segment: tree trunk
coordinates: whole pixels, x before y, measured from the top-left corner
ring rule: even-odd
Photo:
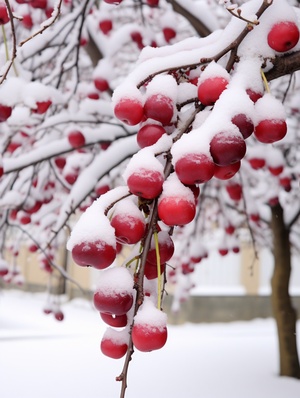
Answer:
[[[283,210],[280,204],[272,207],[272,219],[271,224],[273,235],[274,270],[271,282],[272,290],[272,295],[271,297],[274,317],[276,321],[277,327],[279,345],[280,365],[280,375],[289,377],[300,378],[300,369],[297,349],[296,332],[296,322],[297,318],[295,309],[293,308],[289,292],[289,285],[291,270],[291,257],[289,237],[289,230],[285,227]]]

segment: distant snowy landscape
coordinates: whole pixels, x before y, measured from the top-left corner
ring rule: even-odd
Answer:
[[[122,370],[123,360],[113,360],[105,357],[100,353],[99,344],[105,327],[91,303],[82,299],[76,299],[63,305],[65,320],[61,322],[56,321],[52,315],[44,315],[42,311],[45,303],[45,295],[3,290],[0,294],[0,352],[1,398],[119,398],[120,384],[114,379]],[[134,357],[129,369],[128,398],[151,398],[155,397],[174,398],[283,398],[300,398],[300,382],[292,379],[278,377],[278,359],[275,323],[272,319],[258,319],[250,322],[237,322],[225,324],[187,324],[180,326],[168,326],[169,336],[166,346],[162,350],[146,354],[135,351]]]

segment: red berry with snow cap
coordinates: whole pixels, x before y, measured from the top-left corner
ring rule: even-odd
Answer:
[[[96,290],[94,294],[94,303],[95,307],[99,312],[117,315],[122,315],[127,313],[133,305],[133,281],[130,272],[126,268],[120,267],[115,267],[103,271]]]
[[[163,125],[169,125],[173,117],[174,111],[174,105],[172,99],[162,94],[154,94],[147,98],[144,107],[144,113],[147,118],[153,119],[159,122]]]
[[[226,88],[228,84],[228,80],[223,77],[219,77],[217,76],[215,77],[207,78],[200,83],[198,87],[198,98],[201,103],[206,106],[213,105],[219,98],[222,93]]]
[[[117,331],[109,327],[104,334],[100,344],[100,348],[102,353],[107,356],[114,359],[119,359],[123,357],[126,353],[128,348],[128,332],[124,331]]]
[[[212,159],[209,155],[202,153],[189,153],[177,160],[175,164],[175,170],[178,177],[180,181],[184,184],[189,185],[203,183],[209,181],[213,177],[215,169],[215,165]]]
[[[123,98],[116,103],[114,109],[115,116],[120,120],[127,124],[132,126],[135,125],[139,124],[142,120],[144,116],[144,112],[142,103],[138,100],[133,98]]]
[[[156,308],[152,302],[149,299],[145,298],[144,302],[134,319],[134,324],[132,330],[132,340],[134,345],[137,350],[144,352],[149,352],[155,350],[161,349],[165,344],[167,340],[167,319],[166,314]]]
[[[220,166],[227,166],[231,164],[235,163],[241,160],[245,156],[246,150],[246,145],[242,135],[231,131],[217,133],[210,142],[210,151],[213,159],[216,164]]]

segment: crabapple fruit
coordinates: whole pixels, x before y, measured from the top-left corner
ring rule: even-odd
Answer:
[[[163,181],[164,183],[164,178],[162,174],[158,171],[153,170],[149,169],[141,169],[135,172],[134,172],[128,177],[127,182],[128,187],[131,193],[135,195],[140,196],[146,199],[153,199],[157,197],[162,191]]]
[[[218,133],[214,136],[210,143],[210,151],[213,159],[216,164],[220,166],[227,166],[231,164],[235,163],[241,160],[245,156],[246,150],[246,145],[244,140],[241,134],[232,133],[228,131]]]
[[[198,87],[198,98],[201,103],[206,106],[213,105],[219,98],[222,93],[226,88],[228,84],[228,80],[224,79],[226,78],[216,76],[216,77],[207,78],[200,83]]]
[[[215,165],[211,157],[205,154],[201,153],[189,153],[176,161],[175,166],[175,171],[179,179],[183,184],[190,185],[202,183],[209,181],[213,177],[215,169]]]
[[[153,119],[159,122],[163,125],[169,125],[173,117],[174,111],[174,105],[172,99],[162,94],[153,94],[146,99],[144,106],[144,113],[147,118]]]
[[[161,125],[157,124],[151,124],[149,123],[140,128],[140,129],[137,134],[137,142],[140,148],[142,148],[150,146],[156,143],[162,136],[166,132],[164,128]]]
[[[299,30],[297,26],[294,22],[287,21],[283,21],[273,25],[271,29],[268,34],[267,39],[268,45],[274,50],[278,52],[285,52],[290,50],[295,47],[299,40]]]
[[[100,240],[97,240],[93,242],[83,242],[75,245],[72,250],[72,256],[75,263],[81,266],[91,266],[97,269],[102,269],[106,268],[112,264],[115,259],[116,255],[116,249],[112,246],[104,241]]]
[[[264,143],[273,143],[279,141],[284,138],[287,132],[287,125],[285,120],[277,119],[272,119],[270,120],[267,119],[260,121],[256,127],[255,126],[254,134],[258,141]]]
[[[142,103],[139,100],[135,99],[128,98],[124,98],[119,101],[115,104],[114,111],[115,115],[118,119],[131,126],[139,124],[142,120],[144,116],[144,112]]]

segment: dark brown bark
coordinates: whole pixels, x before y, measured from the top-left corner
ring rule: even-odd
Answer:
[[[191,13],[186,9],[179,4],[174,0],[167,0],[167,2],[171,4],[175,12],[179,13],[181,15],[187,19],[199,35],[199,36],[203,37],[207,36],[211,33],[212,33],[210,29],[200,20]]]
[[[300,369],[297,349],[296,332],[296,312],[292,305],[291,298],[289,294],[289,285],[291,270],[291,257],[289,237],[289,230],[285,227],[284,220],[284,216],[283,207],[279,204],[271,208],[272,214],[271,226],[273,234],[274,258],[274,270],[271,282],[272,290],[272,294],[271,298],[272,302],[273,314],[276,321],[277,327],[279,347],[280,363],[280,375],[289,377],[300,378]]]

